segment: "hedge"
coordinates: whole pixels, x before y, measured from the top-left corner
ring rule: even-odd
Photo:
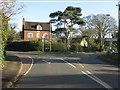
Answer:
[[[61,43],[52,42],[51,49],[53,52],[67,52],[67,48],[66,43],[59,42]]]
[[[15,41],[17,42],[7,42],[6,49],[6,50],[15,51],[37,51],[42,50],[42,45],[41,41],[19,41],[21,42]]]
[[[43,49],[42,44],[43,44],[42,41],[37,41],[39,40],[35,41],[21,41],[17,42],[19,41],[11,42],[7,42],[6,49],[6,50],[11,51],[26,51],[24,52],[29,51],[42,51],[42,47]],[[52,52],[66,52],[67,51],[67,47],[65,43],[59,42],[61,43],[53,42],[52,42],[51,46]],[[49,51],[50,43],[49,42],[45,42],[44,45],[45,45],[44,48],[45,46],[45,51]]]

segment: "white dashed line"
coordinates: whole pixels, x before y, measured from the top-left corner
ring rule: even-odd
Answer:
[[[62,58],[58,58],[62,60],[74,68],[76,68],[76,66],[68,62]]]
[[[51,62],[50,61],[42,60],[43,61],[49,64],[51,64]]]
[[[112,89],[112,87],[108,85],[108,84],[101,80],[90,72],[91,71],[81,71],[81,72],[90,78],[98,83],[104,87],[108,89],[108,88],[111,89]],[[62,60],[74,68],[76,68],[76,66],[68,62],[62,58],[56,58]],[[79,63],[79,65],[83,68],[85,67],[83,65]]]
[[[85,67],[83,65],[79,63],[79,65],[83,68]]]
[[[49,64],[51,64],[51,62],[46,62]]]

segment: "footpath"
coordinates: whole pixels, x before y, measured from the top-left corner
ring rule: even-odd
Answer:
[[[2,88],[14,88],[16,84],[20,79],[21,77],[27,74],[29,69],[31,68],[32,64],[32,60],[29,56],[22,54],[17,54],[13,52],[14,53],[8,53],[8,56],[10,54],[16,56],[20,58],[21,65],[18,72],[14,78],[13,76],[14,79],[12,81],[8,82],[3,86],[3,82],[2,84]]]

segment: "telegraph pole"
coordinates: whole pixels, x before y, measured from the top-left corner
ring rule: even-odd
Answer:
[[[52,26],[50,21],[50,53],[51,51],[51,41],[52,35],[51,37],[52,31]]]
[[[118,5],[118,52],[120,55],[120,2],[119,0],[117,7]]]

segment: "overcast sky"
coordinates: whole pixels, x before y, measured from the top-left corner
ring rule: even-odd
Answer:
[[[25,5],[24,9],[23,9],[21,14],[20,14],[15,17],[14,18],[13,22],[16,22],[18,26],[18,30],[22,30],[22,18],[24,17],[26,21],[44,22],[49,22],[50,18],[49,19],[49,14],[52,12],[60,10],[60,11],[64,11],[67,6],[69,6],[80,7],[82,10],[82,17],[84,17],[92,14],[96,15],[97,14],[109,14],[118,21],[118,7],[116,5],[118,4],[118,0],[98,0],[100,1],[96,0],[91,0],[93,1],[88,0],[84,1],[78,0],[74,1],[76,0],[49,0],[50,1],[46,0],[42,1],[38,0],[34,1],[32,0],[28,0],[24,1],[21,1],[17,3],[19,4],[23,3]]]

